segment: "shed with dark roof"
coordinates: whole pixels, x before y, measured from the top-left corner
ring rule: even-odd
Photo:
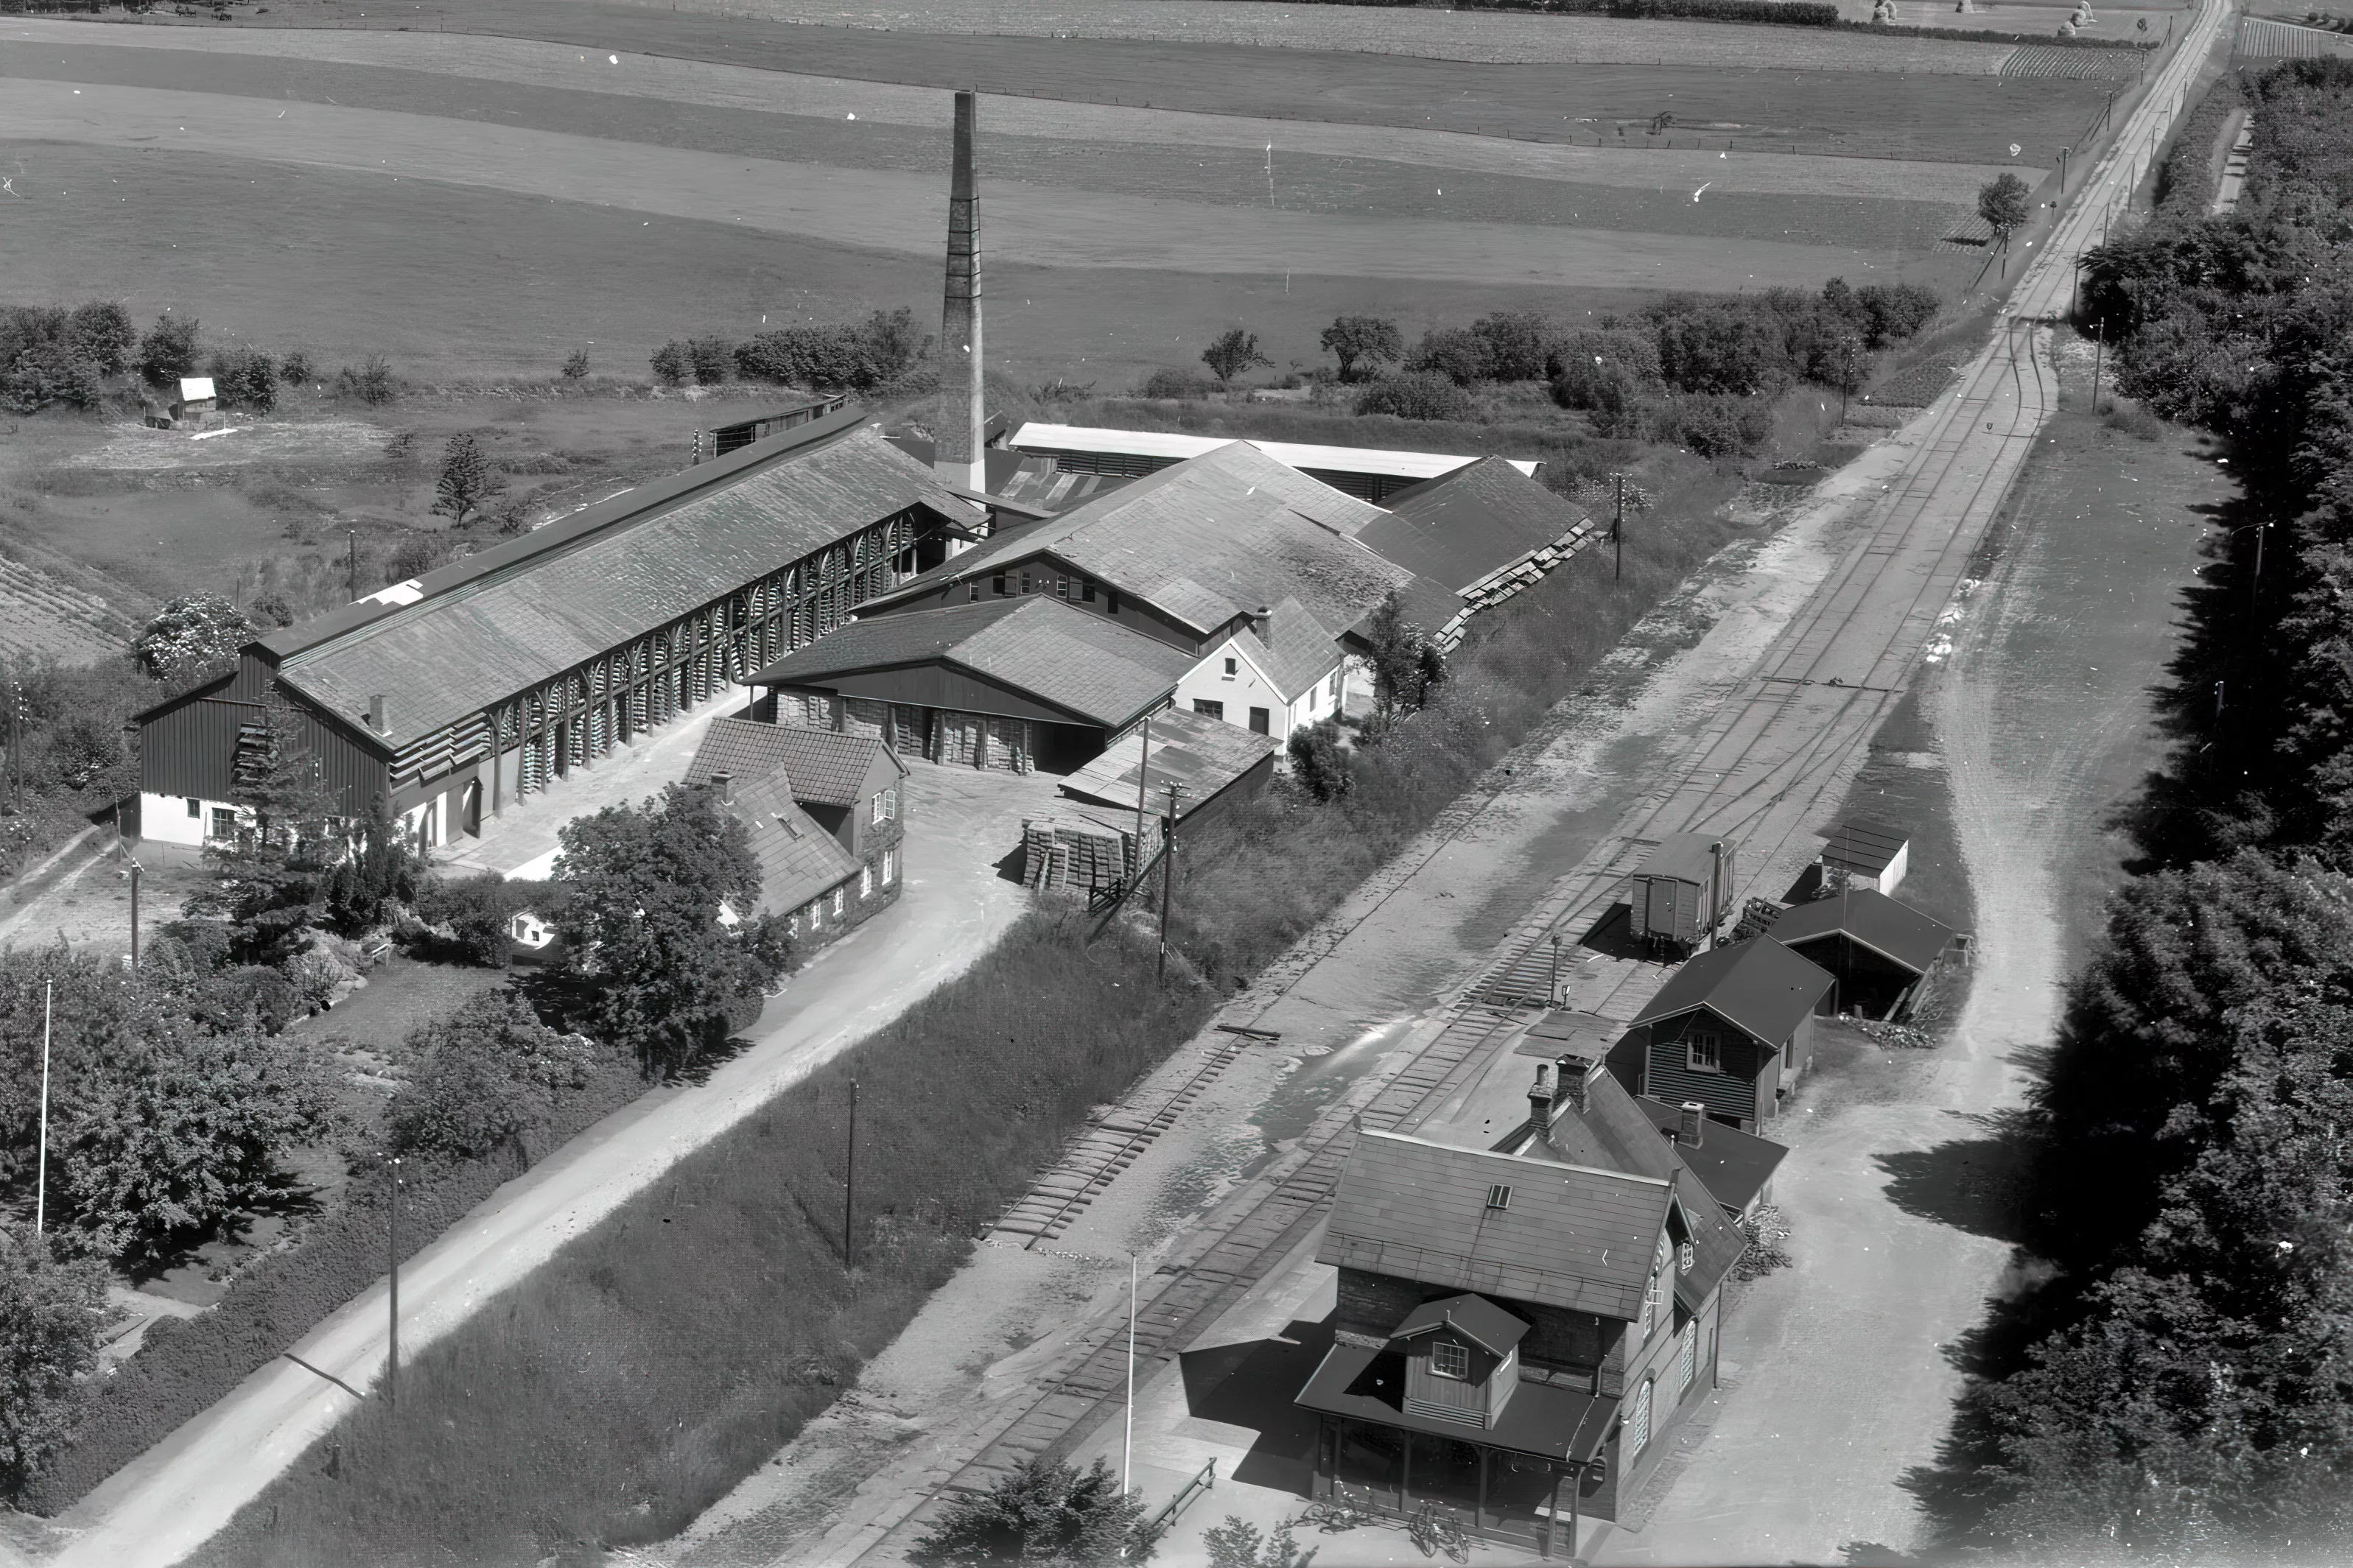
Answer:
[[[1753,1131],[1768,1121],[1810,1060],[1814,1016],[1830,998],[1835,982],[1830,973],[1767,935],[1700,953],[1683,963],[1636,1016],[1610,1067],[1627,1090],[1679,1104],[1694,1100],[1737,1128]]]
[[[1934,969],[1957,935],[1951,929],[1902,902],[1868,889],[1857,889],[1798,905],[1778,915],[1770,930],[1770,937],[1832,974],[1839,984],[1832,1003],[1838,1011],[1859,1011],[1874,1017],[1889,1017],[1908,1005],[1919,982]]]
[[[1063,794],[1090,805],[1110,808],[1124,820],[1143,800],[1152,813],[1166,812],[1167,784],[1179,785],[1178,819],[1190,823],[1206,808],[1215,811],[1256,794],[1271,776],[1278,743],[1269,737],[1178,708],[1152,714],[1148,723],[1072,773],[1060,785]]]
[[[1074,768],[1102,752],[1105,742],[1162,706],[1193,659],[1171,646],[1053,598],[1033,595],[862,619],[750,677],[751,683],[773,690],[778,717],[825,729],[868,725],[899,747],[934,761],[986,766]]]
[[[1842,879],[1847,885],[1891,895],[1908,871],[1908,834],[1900,829],[1864,818],[1850,818],[1821,832],[1824,844],[1820,862],[1825,871]]]
[[[1459,642],[1472,617],[1509,600],[1566,562],[1594,535],[1594,525],[1584,511],[1506,460],[1491,456],[1386,498],[1389,515],[1366,525],[1356,536],[1377,552],[1459,595],[1462,606],[1451,620],[1430,628],[1442,648]]]

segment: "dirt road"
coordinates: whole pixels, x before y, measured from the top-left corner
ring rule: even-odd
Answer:
[[[718,1068],[703,1085],[653,1093],[604,1121],[499,1193],[403,1268],[402,1338],[411,1352],[448,1331],[675,1163],[967,965],[1028,904],[1019,886],[995,877],[993,863],[1009,846],[1006,790],[1039,784],[923,766],[911,784],[907,889],[899,903],[813,960],[762,1016],[750,1048]],[[71,1539],[55,1561],[70,1568],[164,1568],[207,1538],[341,1416],[349,1397],[312,1373],[281,1359],[96,1489],[58,1521]],[[363,1389],[381,1372],[386,1352],[385,1289],[378,1286],[331,1316],[293,1349],[306,1362]]]

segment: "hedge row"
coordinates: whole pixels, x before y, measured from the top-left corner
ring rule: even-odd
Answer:
[[[2158,167],[2155,201],[2160,211],[2189,218],[2202,216],[2218,193],[2219,181],[2214,151],[2222,128],[2231,114],[2245,103],[2244,94],[2235,75],[2227,72],[2213,82],[2178,132]]]
[[[1887,36],[1925,37],[1957,41],[2098,47],[2155,47],[2127,40],[1983,30],[1965,30],[1841,21],[1835,5],[1809,0],[1447,0],[1448,9],[1508,11],[1565,16],[1603,16],[1622,19],[1665,19],[1864,31]],[[1427,5],[1430,0],[1305,0],[1311,4],[1378,5],[1400,7]]]
[[[385,1272],[387,1228],[383,1178],[375,1173],[353,1181],[339,1209],[308,1227],[295,1245],[256,1262],[239,1276],[219,1304],[192,1320],[159,1319],[147,1328],[142,1348],[110,1376],[92,1384],[70,1446],[30,1488],[26,1503],[36,1512],[52,1516],[232,1391],[247,1377],[288,1351],[323,1319],[370,1288]],[[522,1145],[480,1160],[459,1162],[405,1181],[400,1215],[403,1259],[423,1250],[502,1184],[646,1090],[635,1066],[617,1055],[604,1057],[586,1088],[559,1097],[548,1123],[527,1134]]]

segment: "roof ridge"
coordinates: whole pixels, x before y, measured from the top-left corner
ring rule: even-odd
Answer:
[[[1388,1140],[1455,1155],[1485,1160],[1507,1161],[1547,1172],[1568,1172],[1629,1181],[1672,1190],[1674,1184],[1671,1178],[1650,1177],[1637,1173],[1491,1151],[1478,1150],[1392,1131],[1367,1128],[1361,1131],[1364,1137]]]

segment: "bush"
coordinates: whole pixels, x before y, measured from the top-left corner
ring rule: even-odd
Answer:
[[[584,349],[576,349],[565,360],[560,373],[565,380],[576,383],[586,378],[590,372],[590,362]]]
[[[551,921],[560,913],[565,889],[561,883],[508,879],[492,872],[470,879],[435,879],[417,889],[414,911],[428,927],[448,929],[447,938],[435,934],[426,940],[434,955],[483,967],[504,968],[510,964],[510,924],[514,916],[528,910]]]
[[[279,375],[281,382],[290,385],[299,386],[312,381],[314,376],[314,365],[310,356],[305,351],[296,350],[287,353],[279,364]]]
[[[386,586],[417,578],[436,569],[448,559],[450,552],[449,542],[438,534],[415,532],[403,536],[385,561],[385,579]]]
[[[1459,387],[1468,387],[1494,376],[1488,339],[1468,329],[1444,328],[1428,331],[1405,363],[1407,373],[1441,375]]]
[[[96,1368],[99,1328],[106,1314],[106,1276],[93,1265],[57,1261],[47,1240],[12,1224],[0,1223],[0,1383],[8,1394],[0,1404],[0,1500],[21,1505],[33,1477],[67,1444],[79,1400],[79,1386]]]
[[[74,309],[69,325],[72,338],[103,377],[121,374],[128,366],[138,335],[127,310],[121,304],[110,301],[89,301]]]
[[[866,393],[906,376],[925,346],[908,307],[890,311],[876,310],[860,323],[818,323],[787,328],[758,335],[734,350],[735,367],[744,378],[821,389],[848,389]]]
[[[1550,382],[1555,401],[1567,408],[1609,413],[1632,408],[1662,387],[1656,341],[1651,332],[1623,328],[1579,331],[1563,336],[1555,346],[1556,369]]]
[[[594,1074],[598,1048],[580,1036],[561,1036],[540,1021],[520,997],[491,992],[469,1000],[447,1016],[411,1034],[405,1047],[409,1057],[421,1063],[387,1108],[386,1121],[393,1147],[399,1153],[459,1161],[480,1159],[522,1142],[526,1134],[548,1125],[563,1095],[586,1088]]]
[[[278,369],[269,357],[251,348],[227,351],[214,355],[208,367],[222,405],[266,415],[275,406],[278,392]]]
[[[1140,1529],[1145,1505],[1140,1492],[1124,1492],[1104,1459],[1097,1458],[1087,1471],[1041,1458],[1021,1463],[984,1491],[954,1494],[940,1512],[937,1524],[916,1542],[909,1559],[923,1568],[944,1568],[1018,1563],[1048,1563],[1061,1568],[1116,1568],[1117,1563],[1147,1562],[1154,1549]]]
[[[137,346],[137,369],[153,387],[166,388],[191,374],[196,362],[197,320],[190,317],[176,317],[167,314],[159,316]]]
[[[1467,421],[1476,417],[1476,407],[1469,395],[1448,376],[1427,371],[1409,371],[1372,383],[1357,396],[1354,410],[1359,415],[1386,415],[1399,418],[1422,421]]]
[[[29,414],[58,403],[84,409],[97,406],[102,395],[101,379],[96,364],[61,331],[33,335],[28,331],[10,332],[6,325],[0,325],[0,404],[13,412]],[[13,312],[20,317],[62,317],[62,312]]]
[[[196,595],[174,598],[147,625],[133,642],[132,652],[141,666],[153,678],[177,682],[233,666],[241,648],[254,638],[257,629],[232,601],[218,595]]]
[[[657,380],[664,386],[682,386],[695,374],[691,350],[686,342],[673,339],[666,342],[650,356],[650,367]]]
[[[1492,379],[1509,382],[1545,380],[1554,367],[1554,346],[1558,331],[1548,317],[1535,311],[1493,312],[1474,321],[1469,331],[1484,345],[1486,374]]]
[[[338,396],[353,399],[370,406],[378,406],[393,400],[398,392],[388,362],[381,353],[371,355],[357,368],[346,365],[338,372],[335,389]]]
[[[717,337],[701,337],[690,341],[686,346],[694,376],[699,384],[720,385],[729,380],[733,366],[735,346],[731,341]]]
[[[1335,721],[1327,720],[1294,731],[1286,742],[1293,777],[1318,802],[1329,802],[1345,797],[1353,782],[1347,752],[1340,745],[1340,729]]]
[[[1152,371],[1139,385],[1135,395],[1144,398],[1197,401],[1213,397],[1220,388],[1212,380],[1188,369],[1164,367]]]
[[[223,970],[201,979],[185,1002],[193,1016],[216,1032],[227,1032],[244,1026],[249,1018],[265,1034],[277,1035],[290,1024],[309,1015],[310,1008],[295,981],[278,966],[241,965]]]
[[[1679,444],[1707,458],[1735,456],[1753,450],[1772,435],[1771,406],[1762,399],[1723,396],[1677,398],[1659,410],[1656,438]]]
[[[1795,379],[1785,327],[1756,300],[1699,301],[1681,300],[1652,307],[1661,374],[1667,384],[1682,392],[1714,395],[1775,396]]]

